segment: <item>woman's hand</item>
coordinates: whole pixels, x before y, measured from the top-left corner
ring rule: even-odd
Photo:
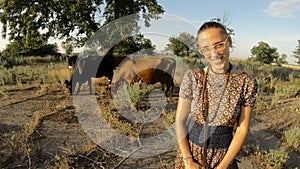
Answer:
[[[187,159],[185,159],[184,162],[185,168],[188,169],[201,169],[201,165],[197,163],[191,158]]]

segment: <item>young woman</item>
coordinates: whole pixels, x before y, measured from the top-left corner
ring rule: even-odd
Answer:
[[[176,132],[179,148],[175,162],[175,168],[197,169],[202,168],[215,168],[219,169],[238,168],[236,161],[234,159],[238,153],[244,141],[248,131],[251,112],[256,100],[257,92],[257,83],[255,79],[248,74],[235,69],[229,61],[230,49],[232,46],[232,41],[226,30],[226,27],[217,22],[206,22],[200,28],[197,35],[197,39],[199,51],[205,58],[209,62],[208,66],[203,69],[196,68],[196,69],[186,72],[180,87],[179,98],[176,116]]]

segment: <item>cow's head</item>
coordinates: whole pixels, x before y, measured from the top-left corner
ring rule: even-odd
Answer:
[[[76,61],[77,61],[78,57],[77,55],[70,55],[72,56],[67,56],[66,58],[68,65],[68,66],[70,69],[74,69]]]

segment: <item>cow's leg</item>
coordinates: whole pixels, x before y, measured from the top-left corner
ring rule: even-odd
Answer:
[[[165,93],[166,97],[168,97],[168,99],[167,99],[169,103],[170,102],[172,101],[172,95],[174,88],[174,84],[172,83],[168,83],[164,85],[166,85],[166,88]]]
[[[165,96],[167,96],[167,91],[168,89],[166,84],[164,83],[162,83],[162,89],[164,92]]]
[[[80,92],[81,86],[82,86],[82,82],[78,82],[78,87],[76,93],[77,96]],[[74,84],[74,88],[73,92],[75,93],[76,83]]]
[[[75,81],[74,83],[73,75],[70,80],[70,89],[69,87],[70,93],[71,95],[75,94],[74,91],[75,93],[76,83]]]
[[[92,81],[90,77],[88,80],[89,92],[89,94],[92,94]]]
[[[162,89],[164,92],[165,97],[167,97],[167,101],[170,102],[172,101],[172,90],[173,90],[172,86],[168,85],[170,84],[165,83],[161,83],[162,85]]]
[[[168,91],[169,91],[169,95],[168,100],[170,103],[172,100],[172,96],[174,88],[174,84],[172,84],[171,86],[170,84]]]

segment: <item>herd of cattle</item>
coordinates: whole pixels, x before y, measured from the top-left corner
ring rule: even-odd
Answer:
[[[92,93],[92,78],[107,77],[111,84],[112,89],[117,90],[122,83],[132,84],[140,81],[140,82],[148,84],[154,84],[160,82],[165,95],[171,99],[174,88],[174,76],[176,67],[176,63],[175,59],[167,57],[159,58],[150,57],[144,58],[139,58],[131,59],[128,57],[120,56],[116,57],[112,55],[99,56],[79,57],[75,55],[67,58],[69,68],[72,68],[72,74],[69,82],[67,79],[65,83],[71,94],[78,94],[83,83],[88,82],[89,92]]]

